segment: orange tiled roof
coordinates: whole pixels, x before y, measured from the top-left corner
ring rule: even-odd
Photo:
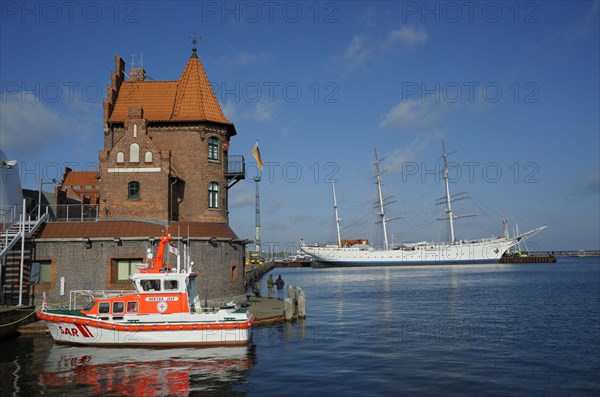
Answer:
[[[98,184],[98,171],[69,171],[66,175],[65,179],[62,183],[63,186],[80,186],[93,185]]]
[[[175,101],[173,115],[173,120],[209,120],[228,124],[232,124],[224,115],[216,98],[203,67],[195,52],[190,58],[180,78]]]
[[[120,121],[124,122],[127,118],[129,109],[143,107],[144,111],[144,117],[150,121],[163,121],[171,119],[178,81],[144,81],[140,82],[123,82],[119,90],[119,93],[112,113],[108,121]]]
[[[203,67],[200,61],[194,52],[190,58],[179,80],[175,81],[157,81],[123,82],[119,90],[114,108],[109,118],[111,122],[123,122],[127,119],[129,108],[143,107],[145,118],[150,121],[210,121],[233,125],[230,121],[225,117],[213,91]]]
[[[162,232],[165,228],[159,224],[137,221],[97,221],[95,222],[55,222],[46,223],[43,227],[38,238],[84,238],[88,237],[93,238],[106,237],[110,238],[117,237],[140,237],[144,238],[153,237],[160,237]],[[237,237],[229,225],[221,223],[181,222],[175,222],[170,224],[170,232],[173,237],[177,236],[178,229],[182,236],[188,236],[188,227],[190,237],[221,238],[229,238],[236,239]]]

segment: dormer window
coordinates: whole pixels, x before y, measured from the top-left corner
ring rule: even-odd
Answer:
[[[208,159],[211,160],[218,161],[219,159],[219,142],[217,138],[213,137],[212,137],[208,139]]]

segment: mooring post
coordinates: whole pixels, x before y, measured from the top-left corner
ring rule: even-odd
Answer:
[[[297,305],[298,309],[297,310],[299,319],[305,319],[306,317],[306,305],[305,296],[304,292],[300,290],[297,296]]]
[[[284,301],[284,310],[286,321],[292,321],[293,317],[293,307],[292,300],[288,298],[287,297]]]

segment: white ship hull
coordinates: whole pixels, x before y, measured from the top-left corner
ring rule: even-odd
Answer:
[[[540,228],[513,238],[500,238],[465,242],[459,241],[452,243],[422,243],[402,246],[397,249],[380,250],[367,246],[340,247],[336,245],[321,246],[317,245],[301,245],[301,249],[323,265],[338,266],[389,265],[451,264],[488,263],[497,263],[505,252],[512,246],[516,244],[523,238],[537,232]]]
[[[53,314],[49,312],[42,312],[51,336],[58,343],[95,346],[209,346],[247,345],[251,337],[251,329],[254,316],[249,316],[246,321],[236,321],[201,323],[182,322],[142,323],[128,323],[90,319],[75,315]]]

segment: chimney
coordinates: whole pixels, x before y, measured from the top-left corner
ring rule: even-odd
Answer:
[[[134,68],[130,69],[129,73],[130,81],[133,82],[137,82],[144,81],[146,76],[146,73],[144,69],[140,67],[141,68]]]

